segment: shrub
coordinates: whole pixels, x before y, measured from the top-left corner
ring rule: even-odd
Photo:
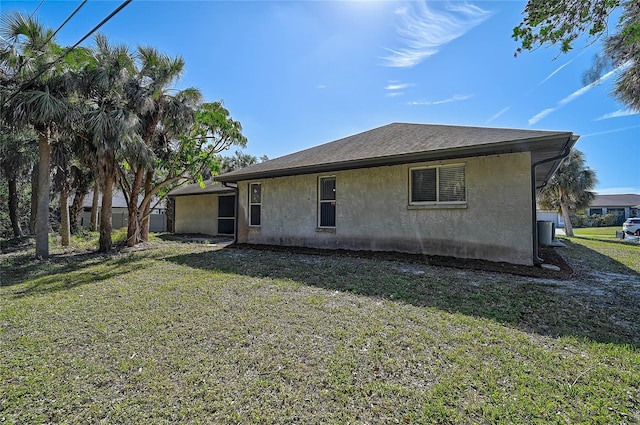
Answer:
[[[593,214],[590,216],[580,213],[570,215],[571,222],[574,227],[604,227],[615,226],[618,222],[619,218],[617,214],[606,214],[602,215],[598,214]]]

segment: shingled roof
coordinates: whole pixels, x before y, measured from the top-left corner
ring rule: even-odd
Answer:
[[[435,160],[528,151],[532,152],[532,162],[556,156],[566,147],[571,147],[578,138],[569,131],[547,131],[421,124],[393,123],[387,125],[241,169],[217,176],[215,180],[223,182],[236,182],[245,180],[332,171]],[[536,185],[542,185],[558,166],[558,162],[545,165],[537,170]]]
[[[640,206],[640,194],[611,194],[609,195],[597,195],[589,207],[636,207]]]

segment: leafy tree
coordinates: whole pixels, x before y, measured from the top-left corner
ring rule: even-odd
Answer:
[[[56,138],[60,128],[65,126],[73,112],[69,99],[72,88],[69,70],[64,63],[55,63],[53,59],[63,51],[54,43],[52,30],[44,27],[34,18],[14,13],[2,16],[0,33],[7,42],[8,46],[3,46],[1,64],[4,82],[13,90],[3,90],[1,99],[3,119],[19,127],[33,126],[38,136],[38,173],[36,227],[36,257],[47,258],[49,254],[48,235],[48,215],[50,188],[50,167],[51,141]]]
[[[571,211],[583,209],[588,207],[595,197],[595,193],[591,191],[597,183],[597,180],[595,171],[585,166],[585,161],[584,154],[580,151],[574,149],[562,163],[547,185],[538,195],[538,203],[544,208],[551,210],[556,210],[562,213],[565,225],[565,233],[569,236],[573,236],[573,228],[570,216]]]
[[[242,126],[239,122],[232,119],[228,110],[220,102],[203,103],[196,108],[194,120],[190,127],[189,132],[173,140],[167,140],[162,146],[164,150],[156,151],[157,157],[153,182],[149,185],[145,184],[144,198],[141,202],[140,206],[145,218],[148,218],[151,205],[155,196],[163,196],[174,186],[195,177],[200,181],[205,170],[218,170],[218,153],[233,146],[246,146],[247,140],[242,133]],[[143,238],[148,235],[148,221],[143,223]]]
[[[640,111],[640,4],[637,0],[529,0],[525,8],[523,21],[513,30],[512,38],[522,43],[516,51],[516,56],[524,50],[532,50],[544,45],[559,45],[561,52],[565,53],[571,50],[576,39],[585,34],[594,39],[605,35],[603,55],[599,55],[594,62],[592,69],[585,74],[586,84],[597,80],[605,69],[622,67],[621,77],[616,81],[614,95],[622,102],[633,109]],[[622,16],[618,23],[616,31],[612,31],[608,26],[609,17],[616,10],[622,10]]]

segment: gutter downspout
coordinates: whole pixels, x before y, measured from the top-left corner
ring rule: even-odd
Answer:
[[[238,242],[238,222],[239,200],[239,190],[237,186],[233,186],[226,182],[222,182],[222,186],[230,188],[234,190],[235,197],[234,218],[234,234],[233,241],[232,245],[236,245]]]
[[[550,158],[538,161],[532,164],[531,168],[532,206],[532,219],[533,241],[533,261],[534,265],[539,265],[545,262],[539,257],[538,242],[537,219],[537,210],[536,206],[537,190],[546,187],[547,182],[540,187],[536,187],[536,177],[535,172],[537,167],[542,164],[559,160],[562,160],[568,156],[571,151],[571,142],[574,136],[573,133],[568,139],[564,146],[561,154],[557,156]]]

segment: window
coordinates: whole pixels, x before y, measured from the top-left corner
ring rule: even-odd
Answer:
[[[249,186],[249,226],[260,226],[261,222],[261,183],[251,183]]]
[[[465,165],[448,165],[444,166],[427,167],[410,169],[410,204],[414,205],[444,203],[462,203],[466,202],[466,190]]]
[[[335,177],[321,177],[319,181],[319,227],[324,228],[332,228],[336,226],[336,181]]]

